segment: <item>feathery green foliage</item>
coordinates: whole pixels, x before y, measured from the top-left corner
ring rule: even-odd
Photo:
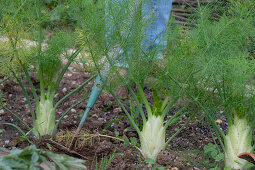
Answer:
[[[67,98],[78,91],[90,81],[93,77],[65,96],[54,105],[54,97],[65,72],[81,50],[74,42],[75,38],[71,32],[60,30],[54,30],[54,35],[47,37],[46,35],[48,27],[44,24],[51,21],[46,11],[49,10],[49,6],[42,1],[38,0],[26,0],[18,1],[1,1],[1,5],[6,7],[1,14],[2,19],[0,23],[1,40],[4,42],[1,47],[0,56],[0,75],[8,76],[12,76],[17,80],[23,91],[27,100],[33,120],[33,130],[38,139],[43,135],[53,135],[56,133],[55,118],[57,107]],[[36,105],[35,111],[32,106],[31,99],[24,86],[19,75],[24,75],[30,86]],[[40,83],[40,93],[38,94],[34,85],[31,79],[31,75],[30,70],[34,71]],[[66,64],[63,67],[63,60],[66,60]]]
[[[255,70],[255,62],[253,54],[255,33],[254,24],[255,5],[254,1],[246,0],[244,1],[232,1],[228,11],[217,21],[211,21],[209,16],[210,12],[207,8],[200,7],[199,18],[196,28],[189,30],[183,30],[176,28],[177,35],[172,36],[175,41],[171,42],[169,50],[168,63],[167,71],[171,76],[177,74],[175,77],[179,85],[186,87],[187,97],[192,97],[204,111],[214,127],[219,140],[224,139],[220,142],[225,152],[225,161],[227,167],[236,168],[242,168],[245,162],[237,158],[237,154],[244,152],[252,152],[252,130],[255,124],[254,113],[255,99],[254,94],[255,80],[254,82]],[[227,135],[215,124],[214,119],[215,115],[219,114],[223,107],[228,123],[228,131]],[[192,71],[195,74],[187,74]],[[239,164],[234,161],[242,162]]]

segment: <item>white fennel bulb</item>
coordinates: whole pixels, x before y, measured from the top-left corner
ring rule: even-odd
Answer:
[[[230,168],[233,169],[243,169],[243,166],[248,162],[243,159],[238,158],[237,155],[244,152],[250,152],[252,149],[251,140],[252,142],[251,135],[251,128],[247,122],[247,120],[245,119],[238,119],[235,124],[230,127],[229,127],[227,136],[226,137],[226,141],[225,162],[225,166]]]
[[[36,121],[37,129],[36,127],[37,132],[36,134],[40,133],[40,136],[45,135],[53,134],[51,133],[53,132],[55,125],[55,114],[52,112],[54,111],[53,107],[53,103],[49,100],[43,100],[45,101],[40,101],[39,107],[37,109],[37,117]]]
[[[157,156],[164,147],[165,145],[165,132],[163,124],[162,118],[159,116],[152,115],[148,120],[145,125],[144,124],[143,130],[141,133],[142,136],[141,141],[141,148],[145,158],[150,158],[154,160],[156,160]]]

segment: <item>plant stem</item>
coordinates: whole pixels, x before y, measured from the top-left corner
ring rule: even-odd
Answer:
[[[69,111],[78,105],[85,101],[86,98],[81,99],[79,102],[78,102],[70,107],[67,111],[62,114],[57,123],[55,126],[54,130],[53,131],[52,136],[55,136],[57,132],[58,127],[61,121],[68,112],[69,114]]]
[[[96,134],[96,136],[105,137],[118,140],[124,142],[124,140],[116,137],[105,135],[100,134]],[[143,155],[143,154],[142,150],[138,147],[134,145],[130,142],[129,143],[130,145],[134,147],[138,150],[139,150],[142,155]]]
[[[23,84],[20,80],[16,75],[14,71],[12,71],[12,73],[15,78],[18,82],[21,87],[23,92],[24,92],[26,100],[27,100],[29,106],[33,121],[33,125],[35,122],[35,114],[33,109],[32,106],[30,99],[26,90]]]
[[[18,128],[18,131],[22,133],[22,134],[30,144],[34,144],[26,137],[26,133],[25,135],[24,131],[21,130],[20,127],[19,127],[16,125],[12,123],[0,123],[1,124],[9,125],[15,127],[17,130]]]
[[[139,93],[142,99],[142,101],[143,101],[146,108],[147,114],[148,114],[148,118],[149,120],[152,116],[152,111],[148,101],[140,84],[138,83],[136,83],[138,90]]]
[[[23,66],[24,69],[23,69],[25,73],[26,78],[30,86],[31,90],[36,102],[36,105],[40,104],[39,103],[39,99],[34,86],[30,77],[27,69]]]
[[[54,94],[54,95],[51,95],[52,101],[56,92],[63,77],[69,66],[77,55],[79,54],[82,49],[83,48],[78,48],[69,58],[67,63],[62,70],[59,76],[58,77],[58,78],[55,84],[53,89],[52,94]]]
[[[6,107],[3,105],[1,105],[4,109],[10,113],[15,117],[21,122],[29,129],[32,129],[26,124],[28,123],[26,123],[18,116]]]
[[[136,130],[139,136],[139,138],[143,137],[141,136],[141,132],[135,122],[131,115],[129,114],[125,107],[119,100],[112,91],[113,90],[109,89],[110,92],[116,100],[116,101],[123,110],[128,117],[132,124]]]
[[[178,120],[184,115],[187,113],[185,112],[179,116],[179,114],[189,106],[189,104],[186,105],[186,106],[182,108],[176,113],[174,115],[171,119],[168,120],[164,126],[165,131],[166,129],[166,128],[174,123]],[[180,117],[177,117],[178,116]]]
[[[84,86],[89,83],[92,79],[93,79],[98,75],[95,75],[93,76],[78,87],[65,96],[57,102],[54,108],[54,112],[55,112],[57,107],[65,100],[72,95],[77,92]]]
[[[177,103],[176,102],[179,98],[179,96],[177,96],[177,97],[173,99],[173,101],[168,104],[165,108],[166,109],[163,109],[162,113],[162,117],[166,117],[164,116],[169,112],[170,108],[173,108],[171,107],[175,104],[173,103]],[[163,105],[164,107],[167,103]]]
[[[3,77],[5,78],[1,80],[0,83],[1,84],[10,78],[8,77]]]
[[[193,113],[191,117],[186,121],[182,127],[169,138],[165,144],[164,149],[166,148],[166,147],[172,139],[180,133],[190,121],[194,116],[196,114]]]

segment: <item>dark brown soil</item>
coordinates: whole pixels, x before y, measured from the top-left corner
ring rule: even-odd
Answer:
[[[102,158],[107,159],[111,156],[115,155],[108,169],[124,170],[125,169],[151,169],[154,165],[146,164],[144,159],[136,148],[132,146],[124,146],[124,142],[108,137],[101,137],[104,135],[115,137],[115,132],[118,131],[121,138],[124,139],[124,135],[128,137],[137,137],[136,132],[127,130],[130,125],[127,118],[122,118],[111,125],[108,129],[104,130],[108,123],[114,119],[126,114],[119,107],[111,96],[104,92],[99,98],[86,121],[78,141],[72,151],[65,150],[64,147],[68,148],[83,113],[86,107],[87,100],[72,110],[65,116],[60,125],[58,133],[54,139],[48,139],[60,145],[55,145],[49,142],[52,145],[51,150],[57,153],[65,153],[74,156],[86,159],[86,166],[90,169],[96,169],[95,166],[99,167]],[[210,142],[213,143],[209,128],[205,125],[201,123],[202,116],[198,116],[187,125],[184,130],[173,139],[165,150],[160,153],[157,160],[158,166],[162,166],[168,169],[206,169],[215,166],[215,162],[207,157],[203,153],[203,147]],[[15,80],[9,80],[0,85],[0,89],[3,93],[6,100],[6,107],[19,116],[28,124],[32,127],[32,118],[28,106],[21,88]],[[89,78],[90,74],[72,68],[65,74],[54,101],[57,101],[74,89]],[[23,148],[30,144],[22,139],[16,139],[22,134],[10,125],[0,125],[0,129],[4,129],[5,133],[1,134],[0,147],[4,147],[10,149],[14,147]],[[89,95],[93,82],[91,82],[80,91],[69,98],[58,107],[56,118],[57,120],[69,107],[77,102],[85,95]],[[8,122],[17,125],[26,132],[29,131],[17,119],[5,110],[0,109],[0,122],[4,123]],[[186,115],[181,121],[167,129],[167,138],[176,132],[187,120],[189,115]],[[49,149],[45,144],[48,141],[34,141],[38,148]],[[33,82],[39,94],[39,83],[37,79],[33,77]],[[169,112],[169,116],[173,115],[177,111],[179,106]],[[147,90],[148,98],[152,93]],[[28,88],[28,85],[24,79],[25,87]],[[32,92],[28,90],[30,96],[32,96]],[[122,100],[124,103],[129,101]]]

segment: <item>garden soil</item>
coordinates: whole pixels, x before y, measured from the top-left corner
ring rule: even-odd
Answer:
[[[42,141],[37,141],[29,134],[30,139],[35,143],[37,147],[55,152],[68,154],[86,160],[85,165],[90,169],[96,169],[96,166],[99,167],[102,160],[107,161],[112,155],[113,159],[108,169],[117,170],[150,169],[156,166],[161,166],[167,169],[193,169],[197,170],[202,169],[206,169],[214,165],[214,161],[208,158],[203,152],[203,147],[213,140],[210,133],[210,130],[207,125],[202,123],[203,116],[199,113],[184,129],[181,133],[176,136],[169,144],[165,151],[162,151],[157,158],[157,165],[147,164],[138,150],[132,145],[127,146],[121,141],[111,138],[117,136],[124,140],[124,136],[130,138],[134,137],[138,139],[137,133],[130,128],[130,123],[126,117],[119,119],[105,129],[109,122],[124,115],[125,114],[110,94],[104,91],[99,98],[88,117],[73,150],[68,150],[70,143],[84,111],[86,107],[87,100],[70,111],[64,118],[61,123],[57,134],[55,138],[44,137]],[[0,89],[4,94],[6,107],[18,115],[24,121],[32,127],[32,120],[29,108],[21,88],[15,80],[8,80],[0,85]],[[73,67],[69,67],[68,71],[65,75],[61,83],[58,91],[55,97],[55,101],[57,101],[84,82],[92,75],[81,71]],[[21,136],[21,133],[12,126],[4,125],[0,125],[0,129],[4,129],[6,131],[0,135],[0,146],[10,150],[14,147],[23,148],[29,145],[27,141],[16,138]],[[56,120],[72,105],[79,101],[83,97],[89,95],[94,82],[91,82],[80,91],[69,98],[60,105],[57,109]],[[26,132],[30,131],[13,116],[5,110],[0,109],[0,123],[12,123],[17,125]],[[166,138],[170,138],[170,134],[174,134],[185,122],[189,116],[184,116],[180,122],[168,128]],[[39,83],[35,76],[31,77],[39,95]],[[169,116],[173,115],[182,105],[178,105],[170,111]],[[150,101],[152,100],[152,92],[147,89],[146,94]],[[9,152],[0,150],[0,156]],[[128,109],[128,99],[121,100],[126,104]],[[29,87],[27,82],[23,80],[27,89]],[[28,90],[29,95],[32,97],[32,92]],[[224,122],[221,128],[226,128]],[[35,101],[33,100],[33,106],[35,106]]]

